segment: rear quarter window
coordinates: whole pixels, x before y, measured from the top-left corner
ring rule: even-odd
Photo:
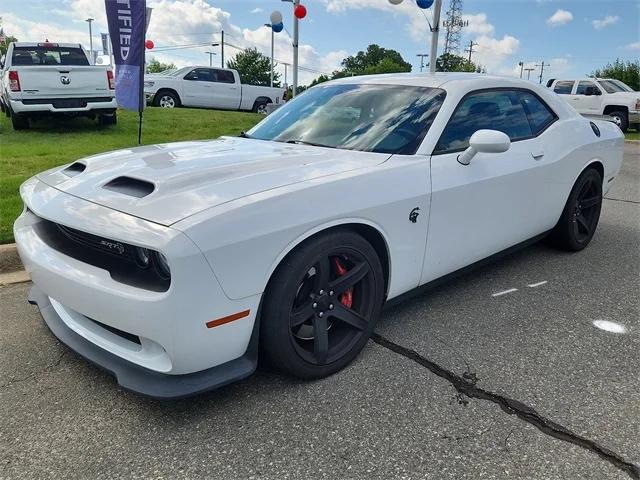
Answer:
[[[558,94],[571,94],[573,88],[574,82],[572,81],[557,81],[554,87],[554,92]]]

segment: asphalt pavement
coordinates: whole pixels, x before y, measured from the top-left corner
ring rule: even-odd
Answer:
[[[640,144],[627,144],[623,170],[604,202],[599,228],[589,248],[573,255],[536,244],[385,311],[373,339],[352,366],[327,379],[303,383],[263,368],[246,381],[198,397],[165,404],[119,390],[111,377],[76,356],[51,335],[36,310],[25,301],[30,284],[0,287],[0,478],[253,478],[302,479],[391,478],[478,479],[482,478],[571,479],[635,478],[640,456]]]

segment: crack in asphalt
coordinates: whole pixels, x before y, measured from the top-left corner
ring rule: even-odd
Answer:
[[[474,374],[469,375],[468,372],[460,376],[430,360],[413,350],[400,345],[374,332],[371,337],[373,342],[426,368],[436,375],[448,381],[456,389],[458,400],[466,405],[469,401],[462,401],[463,397],[474,398],[489,401],[496,404],[506,413],[510,415],[515,415],[522,420],[534,426],[543,433],[555,438],[581,447],[596,454],[609,463],[628,474],[632,479],[640,480],[640,466],[626,460],[620,455],[600,445],[596,442],[573,432],[567,428],[541,415],[531,407],[521,402],[481,388],[476,385],[477,379]]]
[[[68,350],[64,350],[58,357],[55,361],[46,366],[42,369],[36,372],[33,372],[23,377],[11,380],[5,383],[0,385],[0,388],[4,388],[20,383],[27,381],[45,373],[58,366],[59,366],[63,358],[66,354]]]
[[[638,201],[622,199],[607,197],[602,197],[606,200],[616,201],[621,202],[635,204],[640,204],[640,201]]]

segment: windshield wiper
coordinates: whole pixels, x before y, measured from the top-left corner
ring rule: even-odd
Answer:
[[[302,140],[296,139],[291,139],[293,140],[288,140],[284,143],[306,145],[319,147],[332,148],[336,148],[335,146],[331,146],[318,143],[310,142]]]

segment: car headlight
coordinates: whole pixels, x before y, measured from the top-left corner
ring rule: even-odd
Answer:
[[[144,86],[147,87],[153,87],[155,83],[156,82],[151,81],[144,81]]]
[[[159,252],[153,251],[153,264],[156,271],[161,278],[166,279],[170,279],[170,271],[167,259],[165,255]]]

